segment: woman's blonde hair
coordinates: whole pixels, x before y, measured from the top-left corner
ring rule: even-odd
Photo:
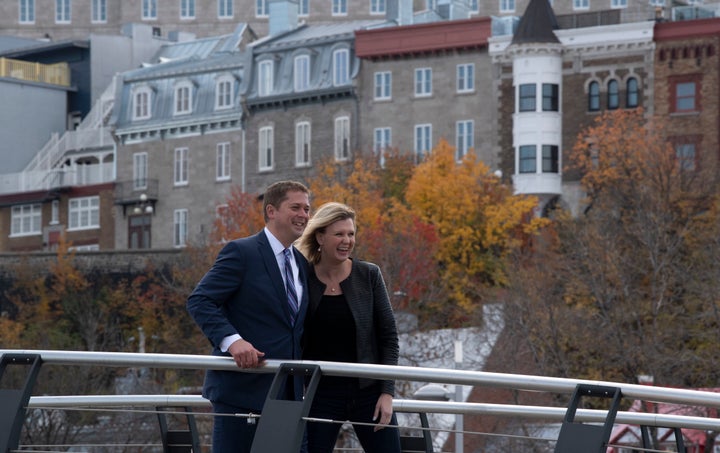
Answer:
[[[312,264],[316,264],[320,261],[321,255],[319,250],[320,246],[316,237],[316,233],[323,233],[327,227],[337,221],[342,220],[351,219],[355,225],[356,213],[352,208],[344,204],[337,202],[329,202],[324,204],[314,213],[301,237],[298,241],[297,246],[300,251]]]

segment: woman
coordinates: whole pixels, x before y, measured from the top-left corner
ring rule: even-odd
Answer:
[[[312,360],[398,365],[398,338],[394,317],[382,275],[377,265],[350,258],[355,242],[355,211],[342,203],[330,202],[321,206],[311,219],[299,242],[298,248],[306,256],[312,267],[308,279],[309,305],[305,325],[303,359]],[[394,381],[325,376],[320,380],[310,412],[309,417],[356,422],[352,425],[364,450],[369,453],[396,453],[401,450],[396,418],[392,410],[392,399],[394,395]],[[335,445],[341,424],[311,422],[306,426],[309,453],[331,453]]]

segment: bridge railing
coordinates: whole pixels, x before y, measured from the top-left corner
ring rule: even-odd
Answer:
[[[16,350],[0,349],[0,358],[12,355],[38,355],[46,365],[126,367],[131,368],[216,369],[256,373],[277,373],[284,364],[298,366],[319,366],[323,376],[350,376],[379,379],[392,379],[429,383],[463,385],[560,394],[573,394],[579,386],[597,386],[619,388],[623,398],[704,408],[720,408],[720,394],[714,392],[613,382],[464,370],[329,362],[289,361],[267,360],[257,369],[239,370],[231,358],[207,356],[172,354],[95,352],[43,350]],[[478,415],[516,418],[529,421],[540,420],[546,423],[562,421],[568,412],[567,408],[523,405],[475,403],[452,401],[423,401],[412,399],[394,399],[394,408],[397,412]],[[210,403],[199,395],[62,395],[58,396],[31,396],[25,409],[51,409],[117,407],[196,407],[206,411]],[[613,423],[639,426],[700,430],[707,432],[720,432],[720,420],[713,417],[618,411]],[[604,410],[577,409],[574,421],[588,423],[604,423],[608,412]],[[646,448],[635,451],[664,451]]]

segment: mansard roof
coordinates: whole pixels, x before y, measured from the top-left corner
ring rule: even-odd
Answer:
[[[533,43],[560,43],[553,30],[558,29],[557,19],[548,0],[531,0],[518,25],[517,29],[512,40],[512,44]]]

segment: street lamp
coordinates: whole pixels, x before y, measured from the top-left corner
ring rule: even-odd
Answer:
[[[152,214],[154,210],[152,203],[148,203],[148,198],[146,194],[142,193],[139,198],[139,203],[137,203],[133,209],[133,213],[137,215],[138,214],[142,214],[143,212],[147,214]]]

